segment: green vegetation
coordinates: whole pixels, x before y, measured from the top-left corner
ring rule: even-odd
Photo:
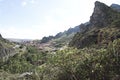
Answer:
[[[68,35],[65,34],[59,38],[55,39],[50,42],[52,42],[52,46],[54,46],[56,48],[60,48],[64,46],[69,43],[72,38],[75,34],[76,33],[72,33]]]
[[[78,49],[80,50],[74,49],[69,49],[61,51],[56,52],[56,54],[52,55],[54,54],[49,55],[48,60],[48,61],[44,66],[40,67],[40,68],[45,70],[43,74],[42,73],[43,78],[39,80],[111,80],[117,78],[118,75],[120,75],[120,68],[119,70],[120,65],[119,61],[120,61],[119,51],[120,47],[120,39],[118,40],[116,40],[112,43],[110,43],[107,49],[102,48],[100,49],[90,48]],[[38,72],[39,75],[40,74],[42,72]],[[50,74],[51,73],[53,74]]]
[[[120,78],[120,27],[120,19],[119,21],[120,14],[109,7],[105,6],[106,15],[108,16],[104,17],[106,19],[103,24],[97,24],[100,25],[99,27],[95,25],[94,26],[90,24],[88,26],[84,25],[81,25],[85,28],[81,28],[84,30],[74,35],[74,31],[72,33],[72,28],[71,28],[66,32],[60,33],[55,37],[58,37],[54,40],[52,36],[42,38],[45,45],[51,44],[49,47],[54,47],[55,49],[56,50],[46,51],[39,48],[41,46],[33,44],[29,44],[27,43],[26,45],[22,44],[11,43],[8,41],[1,38],[0,41],[0,80],[119,80]],[[13,54],[15,52],[15,54],[11,56],[7,56],[11,54],[7,54],[9,53]],[[108,26],[100,26],[104,24],[104,25],[107,24]],[[4,60],[4,55],[7,59]],[[39,44],[40,41],[35,42]],[[15,51],[14,52],[9,51],[11,50]],[[103,5],[102,9],[104,7],[104,3]],[[78,28],[74,30],[77,30],[79,27],[78,25]],[[70,40],[71,40],[70,44],[69,42]],[[45,44],[45,42],[49,42],[47,43]],[[69,47],[67,45],[69,43]],[[73,37],[72,41],[71,39]],[[106,21],[109,20],[111,21]]]
[[[46,54],[42,52],[40,52],[37,48],[30,46],[28,46],[26,51],[24,53],[22,52],[13,56],[14,57],[10,57],[9,60],[8,60],[5,62],[3,64],[1,60],[0,69],[2,69],[8,72],[15,73],[21,73],[31,71],[34,69],[35,65],[39,65],[44,63],[43,59],[44,61],[45,59],[45,57],[44,57]]]
[[[113,21],[112,24],[113,26],[118,27],[120,26],[120,19]]]
[[[35,48],[31,47],[29,48],[27,53],[23,54],[22,56],[16,55],[8,60],[1,68],[3,70],[7,72],[6,75],[9,76],[13,74],[7,74],[10,73],[16,73],[16,75],[24,72],[33,72],[33,74],[28,76],[24,76],[20,79],[28,80],[26,79],[33,80],[113,80],[118,78],[120,74],[120,39],[117,39],[112,42],[109,43],[107,48],[95,49],[97,48],[86,48],[80,49],[66,48],[68,49],[58,51],[54,53],[50,53],[44,54],[39,53],[39,57],[38,54]],[[38,65],[32,64],[36,61],[39,61],[40,60],[44,60],[44,63]],[[13,78],[15,77],[13,76],[12,76]],[[34,52],[35,50],[35,54]],[[4,73],[3,71],[2,73]],[[8,80],[10,80],[9,78]],[[36,55],[33,55],[34,54]],[[17,80],[17,77],[16,78]]]
[[[40,43],[45,43],[50,41],[51,40],[55,38],[52,36],[48,36],[50,37],[43,37]]]
[[[99,49],[101,45],[102,46],[106,47],[108,44],[110,42],[118,38],[120,38],[120,28],[118,27],[114,27],[112,24],[111,26],[102,28],[99,29],[98,27],[98,29],[94,28],[90,30],[85,33],[79,33],[75,34],[75,35],[72,40],[69,44],[69,46],[73,46],[78,48],[91,47],[94,45],[98,45]]]

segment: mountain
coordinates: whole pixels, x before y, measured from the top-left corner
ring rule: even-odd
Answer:
[[[79,26],[75,26],[74,28],[68,28],[70,29],[63,31],[65,32],[60,32],[55,35],[56,36],[51,36],[45,37],[47,36],[44,37],[40,40],[33,40],[31,43],[31,45],[37,46],[38,48],[46,51],[54,51],[66,46],[71,40],[76,33],[80,31],[80,25],[77,25]]]
[[[80,31],[80,25],[76,26],[74,28],[70,28],[67,30],[63,32],[60,32],[58,33],[54,36],[43,37],[40,41],[33,41],[33,45],[35,45],[41,49],[49,51],[53,50],[51,51],[53,51],[62,47],[66,45],[70,42],[72,38],[76,33]]]
[[[70,34],[79,32],[80,31],[80,27],[78,26],[77,26],[73,28],[70,28],[67,30],[63,32],[60,32],[58,33],[54,36],[43,37],[40,42],[41,43],[45,43],[53,39],[57,39],[65,35],[69,36]]]
[[[69,44],[69,46],[80,48],[95,46],[97,44],[99,44],[100,47],[100,45],[102,46],[106,46],[109,42],[114,40],[115,39],[120,38],[120,13],[119,11],[115,9],[116,7],[113,10],[113,7],[110,7],[105,4],[98,1],[96,1],[95,4],[94,10],[92,16],[90,18],[89,25],[85,26],[84,24],[84,27],[87,27],[87,30],[83,30],[83,32],[80,32],[76,34],[75,35]]]
[[[120,11],[120,5],[116,4],[113,4],[109,7],[113,8],[113,9],[118,11],[119,13]]]
[[[91,22],[92,26],[101,27],[105,27],[111,24],[115,19],[119,19],[120,18],[119,13],[117,10],[112,10],[114,9],[108,6],[103,3],[97,1],[96,0],[95,5],[94,11],[91,17],[90,18],[90,24]]]

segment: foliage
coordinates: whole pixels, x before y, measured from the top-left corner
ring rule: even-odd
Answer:
[[[21,73],[25,72],[34,71],[35,67],[36,66],[40,65],[44,63],[46,54],[42,52],[40,52],[37,48],[30,46],[29,46],[25,52],[21,54],[22,53],[17,54],[12,57],[9,58],[6,62],[2,62],[2,60],[0,60],[1,61],[0,64],[0,69],[2,69],[8,72],[13,73]]]
[[[120,68],[119,70],[120,64],[120,55],[119,57],[120,51],[120,39],[116,40],[112,41],[114,42],[109,43],[109,45],[106,49],[102,48],[101,49],[91,48],[85,48],[77,50],[78,49],[69,48],[64,50],[58,51],[55,53],[49,54],[45,57],[47,57],[47,59],[46,63],[38,67],[35,71],[34,76],[38,76],[35,78],[38,78],[40,80],[110,80],[119,79],[120,73]]]
[[[120,27],[120,19],[118,19],[114,21],[113,20],[112,25],[116,27]]]
[[[34,49],[31,51],[29,51],[32,47],[28,48],[28,52],[20,56],[21,55],[17,55],[13,57],[2,66],[1,69],[5,70],[7,72],[17,73],[21,73],[31,71],[34,73],[29,76],[24,76],[20,79],[28,80],[26,79],[33,80],[110,80],[119,79],[120,75],[120,68],[119,70],[120,64],[120,39],[117,39],[112,42],[109,43],[107,48],[99,48],[101,49],[93,48],[87,48],[79,49],[69,48],[52,53],[44,54],[37,53],[35,52],[34,54]],[[32,65],[30,61],[34,62],[35,61],[40,60],[38,59],[46,61],[43,64],[39,65]],[[30,57],[29,58],[29,59],[26,58]],[[37,58],[38,57],[40,58]]]

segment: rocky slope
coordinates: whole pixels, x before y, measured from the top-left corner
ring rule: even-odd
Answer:
[[[83,31],[84,32],[80,32],[75,35],[69,45],[75,47],[79,48],[90,47],[97,44],[104,46],[108,44],[108,42],[113,41],[115,39],[120,38],[120,12],[117,10],[113,9],[113,8],[108,6],[103,3],[97,1],[96,0],[95,5],[94,11],[91,17],[90,18],[89,25],[85,26],[84,24],[84,27],[88,27],[88,29]]]
[[[2,37],[0,33],[0,59],[7,59],[7,58],[16,54],[15,51],[15,49],[13,47],[15,46],[14,43],[12,43]]]

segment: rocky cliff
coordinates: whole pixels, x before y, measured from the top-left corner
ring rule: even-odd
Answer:
[[[14,46],[13,43],[10,42],[2,37],[1,33],[0,36],[0,59],[6,59],[10,56],[12,56],[16,54],[14,49],[13,46]]]
[[[90,22],[92,25],[93,26],[100,27],[104,27],[108,26],[116,19],[120,19],[119,12],[116,10],[115,10],[112,8],[103,3],[97,1],[96,0],[95,5],[94,11],[91,17],[90,18]]]
[[[113,8],[108,6],[103,3],[96,1],[95,4],[94,10],[92,16],[90,18],[89,25],[85,26],[87,25],[84,25],[83,28],[84,29],[84,26],[86,30],[83,30],[85,32],[80,32],[75,35],[72,40],[69,44],[70,46],[79,48],[90,47],[97,44],[97,45],[101,46],[99,45],[104,45],[104,46],[108,44],[108,42],[113,41],[115,39],[120,38],[120,12],[117,10],[113,9]],[[87,29],[86,28],[87,26]]]

